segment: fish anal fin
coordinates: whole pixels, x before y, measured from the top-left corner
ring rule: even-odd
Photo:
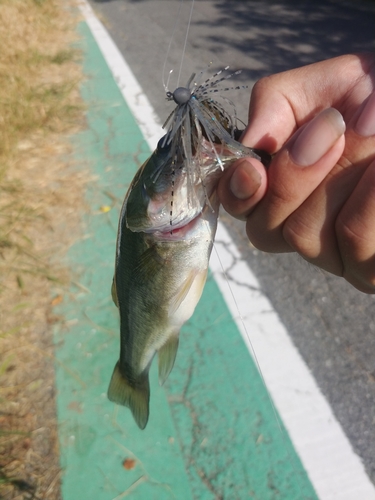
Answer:
[[[167,341],[158,351],[158,362],[159,380],[159,384],[163,385],[170,373],[173,367],[175,360],[178,348],[179,343],[179,339],[178,334],[169,337]]]
[[[117,363],[114,369],[108,390],[108,396],[109,400],[118,404],[128,407],[131,411],[136,422],[140,429],[145,429],[149,415],[149,404],[150,392],[148,374],[143,374],[133,385],[122,375],[119,367],[119,363]]]

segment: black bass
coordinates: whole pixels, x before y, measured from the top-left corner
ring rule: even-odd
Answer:
[[[129,407],[139,427],[144,430],[148,420],[150,391],[149,384],[149,370],[154,356],[158,352],[159,382],[164,383],[173,367],[177,351],[181,327],[192,315],[201,296],[207,275],[209,259],[216,230],[219,206],[215,188],[223,169],[237,159],[244,156],[259,157],[254,150],[244,147],[234,139],[235,128],[230,117],[219,104],[210,97],[210,93],[223,78],[214,79],[221,71],[201,85],[194,84],[190,89],[193,76],[185,88],[177,88],[173,94],[168,92],[166,97],[177,102],[177,107],[169,119],[167,134],[160,140],[156,150],[137,172],[126,195],[120,216],[117,243],[115,270],[112,288],[112,297],[120,312],[120,357],[115,367],[108,391],[110,401]]]

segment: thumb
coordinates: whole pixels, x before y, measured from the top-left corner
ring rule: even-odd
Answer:
[[[244,221],[254,206],[264,197],[267,187],[267,174],[264,166],[259,160],[252,158],[243,158],[233,163],[223,174],[218,184],[217,191],[220,201],[226,211],[232,216]]]

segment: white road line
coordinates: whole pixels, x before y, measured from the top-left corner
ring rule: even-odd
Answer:
[[[233,242],[224,226],[220,223],[216,237],[216,243],[220,257],[213,253],[210,264],[214,276],[250,352],[255,353],[269,392],[297,452],[306,470],[320,500],[375,500],[375,488],[368,478],[359,457],[353,451],[350,443],[302,358],[292,342],[272,305],[262,292],[259,283]],[[222,267],[227,270],[225,277]],[[235,304],[233,296],[237,299]]]
[[[210,267],[235,321],[252,356],[254,348],[265,382],[279,414],[320,500],[375,500],[375,489],[365,472],[362,462],[356,454],[306,365],[292,342],[272,305],[262,292],[259,283],[240,253],[223,225],[219,222],[216,243],[221,259],[213,252]],[[162,134],[159,118],[156,114],[119,50],[102,24],[97,18],[86,0],[80,0],[80,8],[93,35],[109,67],[151,150],[155,147]],[[228,270],[229,288],[227,279],[222,272],[222,267]],[[247,331],[252,338],[250,343]],[[236,305],[232,297],[236,297]]]

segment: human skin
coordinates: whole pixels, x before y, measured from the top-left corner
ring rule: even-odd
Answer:
[[[359,54],[342,56],[264,78],[258,81],[252,91],[249,113],[249,124],[240,140],[246,145],[263,149],[274,155],[268,170],[258,161],[250,158],[237,161],[223,174],[218,187],[219,198],[229,214],[246,221],[246,234],[256,248],[268,252],[296,252],[309,262],[333,274],[341,276],[359,290],[366,293],[375,293],[375,54]]]

